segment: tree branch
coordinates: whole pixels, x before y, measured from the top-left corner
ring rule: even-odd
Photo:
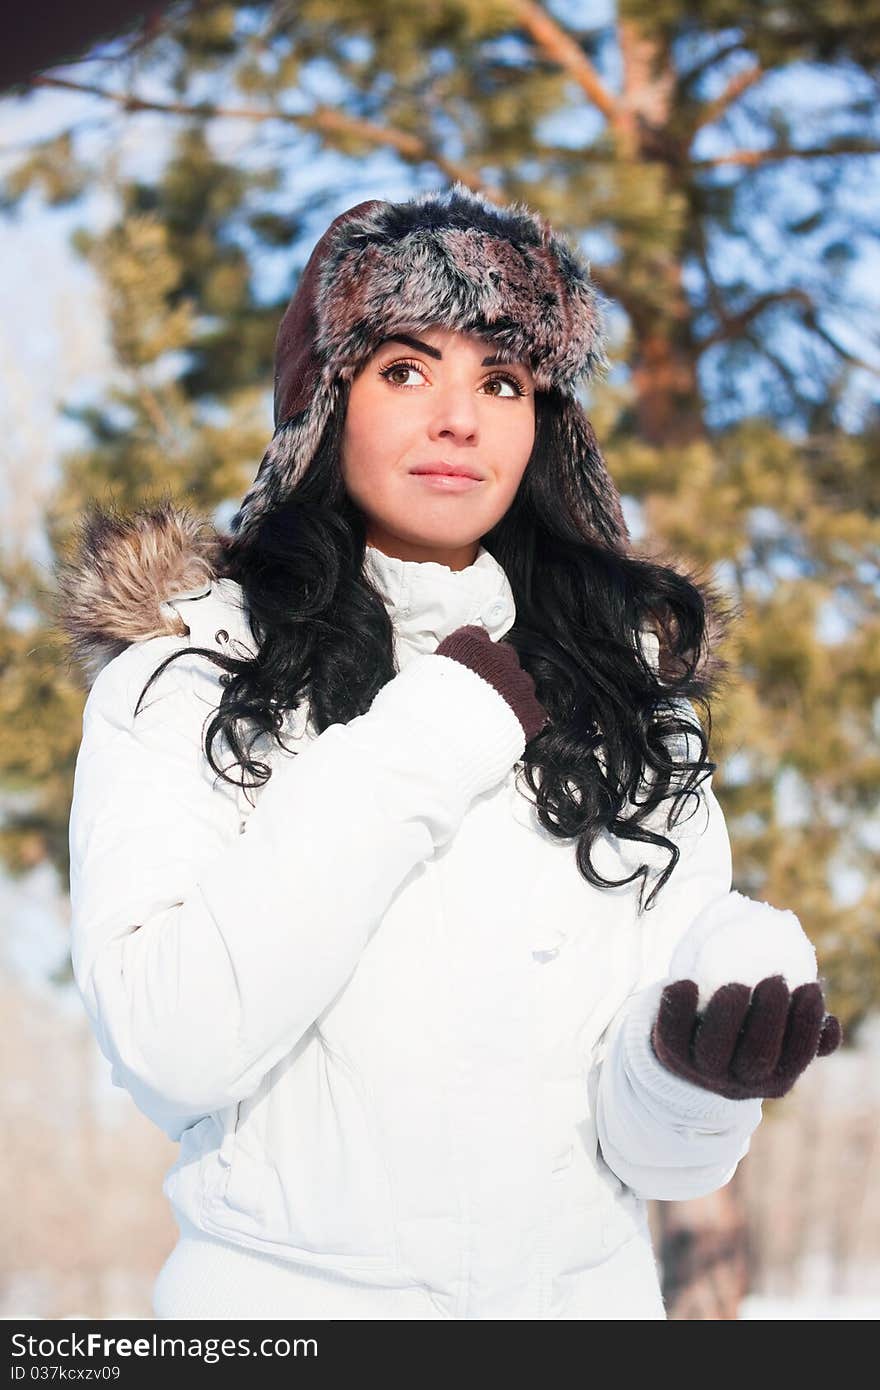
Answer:
[[[448,159],[432,148],[424,138],[401,131],[379,126],[367,120],[349,116],[337,108],[320,106],[308,113],[290,113],[277,110],[260,111],[253,108],[220,107],[207,102],[193,106],[182,102],[161,102],[106,90],[98,86],[40,74],[30,85],[58,87],[100,97],[115,103],[127,112],[147,111],[205,119],[233,119],[259,122],[278,121],[324,136],[341,136],[360,139],[369,144],[393,149],[409,162],[431,162],[452,182],[458,180],[474,191],[499,204],[503,202],[502,195],[486,185],[479,172],[457,161]]]
[[[759,63],[752,68],[735,75],[721,94],[713,100],[704,104],[698,112],[697,118],[692,127],[694,133],[701,128],[718,120],[735,101],[764,75],[764,68]]]
[[[133,57],[149,44],[153,43],[165,27],[165,5],[156,4],[144,11],[140,27],[134,31],[129,44],[121,54],[115,56],[114,61],[125,61]]]
[[[843,346],[819,323],[815,306],[811,305],[810,310],[804,315],[807,326],[820,338],[825,342],[844,360],[875,375],[880,376],[880,366],[870,363]]]
[[[676,75],[670,63],[658,62],[659,46],[655,39],[646,37],[643,27],[634,21],[621,19],[618,27],[620,48],[623,67],[622,106],[627,113],[635,114],[656,130],[663,130],[668,126]]]
[[[816,308],[809,296],[801,291],[794,290],[775,295],[765,295],[735,320],[727,320],[732,323],[743,319],[747,313],[749,322],[753,320],[770,299],[801,299],[805,305],[804,322],[809,329],[825,342],[844,360],[875,375],[880,376],[880,366],[866,361],[841,345],[818,321]],[[765,341],[752,331],[744,331],[743,335],[754,345],[756,349],[768,358],[782,375],[797,401],[801,402],[807,399],[798,389],[796,380],[791,371],[773,351]],[[729,335],[721,333],[716,333],[701,341],[699,345],[701,350]],[[747,330],[747,323],[742,327]]]
[[[799,406],[803,406],[807,400],[800,389],[796,375],[793,371],[775,351],[756,333],[748,330],[743,336],[752,344],[758,354],[764,356],[771,364],[788,389],[792,400]]]
[[[717,319],[722,322],[725,317],[725,309],[723,297],[719,287],[712,274],[707,241],[703,221],[699,218],[695,218],[693,224],[695,234],[697,254],[703,269],[706,281],[707,291],[707,296]]]
[[[842,140],[831,146],[798,148],[776,147],[759,151],[737,151],[724,155],[690,161],[690,167],[695,170],[731,165],[751,167],[792,158],[808,159],[826,157],[842,154],[880,154],[880,144],[866,140]]]
[[[679,77],[679,85],[683,88],[688,85],[692,85],[696,81],[715,64],[720,62],[745,47],[746,41],[743,37],[739,36],[698,62],[691,68],[681,73]]]
[[[783,302],[798,303],[808,309],[813,309],[813,301],[805,291],[797,288],[792,288],[781,291],[771,291],[759,296],[743,309],[735,314],[724,314],[719,328],[700,340],[698,346],[701,352],[718,342],[741,336],[750,323],[769,307]]]
[[[512,0],[510,9],[541,51],[565,71],[599,110],[610,119],[618,113],[618,102],[602,81],[595,67],[572,36],[534,0]]]

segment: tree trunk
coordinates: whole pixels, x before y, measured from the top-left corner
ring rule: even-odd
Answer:
[[[626,285],[645,285],[645,263],[633,264],[631,276],[625,259],[618,276],[622,301],[630,319],[632,336],[631,371],[636,429],[640,438],[657,447],[687,445],[707,436],[698,372],[698,347],[692,330],[693,312],[681,269],[691,253],[694,222],[684,221],[681,244],[657,254],[646,283],[665,286],[663,296],[627,296]],[[749,1284],[747,1229],[741,1188],[736,1175],[722,1190],[687,1202],[651,1202],[651,1225],[662,1273],[662,1291],[669,1320],[735,1320]],[[671,54],[659,44],[653,50],[642,38],[635,24],[622,35],[625,71],[630,73],[633,92],[652,93],[652,109],[642,109],[634,158],[652,161],[671,127],[671,103],[675,85]],[[671,193],[679,189],[673,169],[668,183]]]
[[[658,324],[654,329],[636,337],[631,368],[636,420],[639,437],[656,446],[689,444],[706,435],[693,350],[678,347],[672,337]]]
[[[658,1253],[662,1269],[662,1291],[669,1320],[736,1320],[739,1316],[739,1305],[748,1288],[748,1272],[745,1215],[735,1176],[725,1187],[707,1196],[684,1202],[657,1202]]]

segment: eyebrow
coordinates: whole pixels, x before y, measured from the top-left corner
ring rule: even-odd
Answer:
[[[403,333],[390,336],[382,340],[378,346],[381,347],[390,342],[400,342],[422,352],[438,360],[442,360],[442,351],[412,336]],[[527,367],[526,363],[520,359],[513,359],[502,356],[490,356],[483,359],[481,365],[485,366],[503,363]]]

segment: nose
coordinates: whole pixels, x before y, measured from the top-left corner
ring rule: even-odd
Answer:
[[[434,407],[428,433],[432,439],[451,439],[457,442],[467,442],[476,438],[478,431],[477,404],[471,390],[450,383],[446,388],[436,389],[432,402]]]

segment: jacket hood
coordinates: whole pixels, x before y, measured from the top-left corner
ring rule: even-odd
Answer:
[[[160,636],[187,635],[187,625],[169,601],[205,595],[221,572],[227,543],[211,522],[186,508],[168,501],[128,514],[94,502],[78,523],[69,553],[56,566],[55,623],[66,639],[71,660],[82,672],[90,687],[101,669],[132,643]]]

